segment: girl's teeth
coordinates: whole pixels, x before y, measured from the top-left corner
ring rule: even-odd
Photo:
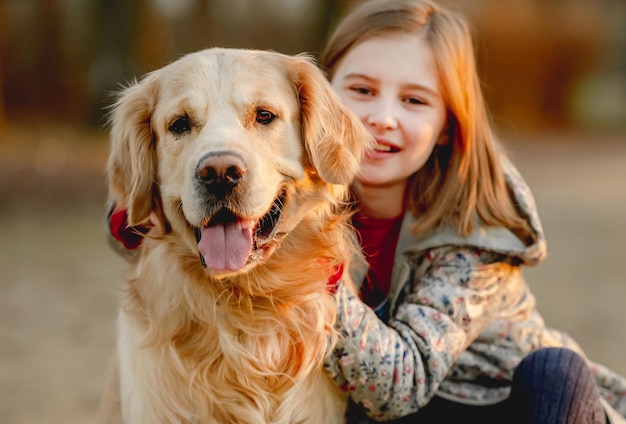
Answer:
[[[381,145],[379,144],[375,146],[375,150],[383,152],[387,152],[391,151],[391,146],[385,145]]]

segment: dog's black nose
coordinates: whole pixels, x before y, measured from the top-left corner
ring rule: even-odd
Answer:
[[[242,158],[235,154],[229,153],[210,153],[202,158],[199,162],[196,171],[197,180],[202,183],[217,190],[223,190],[235,187],[238,184],[245,178],[247,172],[245,164]]]

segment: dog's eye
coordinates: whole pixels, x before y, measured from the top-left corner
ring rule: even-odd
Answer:
[[[256,115],[256,122],[261,123],[259,124],[267,125],[271,123],[274,119],[276,117],[272,112],[265,110],[259,109],[261,110],[257,110]]]
[[[179,117],[170,125],[169,130],[171,132],[178,135],[190,130],[189,116],[185,115]]]

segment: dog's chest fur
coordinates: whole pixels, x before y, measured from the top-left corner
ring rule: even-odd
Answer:
[[[152,390],[148,386],[128,393],[127,422],[136,422],[131,416],[135,410],[144,422],[268,422],[276,423],[317,422],[309,417],[298,418],[298,406],[314,397],[308,391],[318,391],[326,385],[331,405],[324,406],[326,413],[331,413],[336,402],[336,390],[321,367],[326,344],[331,333],[334,311],[331,299],[323,290],[323,282],[312,282],[323,291],[310,291],[307,296],[298,296],[285,290],[285,297],[278,290],[274,296],[250,295],[258,278],[281,278],[274,272],[264,272],[263,266],[251,274],[220,281],[200,280],[193,274],[202,272],[192,258],[181,257],[175,245],[163,240],[147,240],[143,255],[127,288],[127,303],[123,306],[120,318],[120,363],[122,379],[127,379],[128,388],[134,384],[157,385],[168,384],[167,390]],[[302,261],[294,261],[288,266],[301,267]],[[273,281],[263,286],[274,286],[281,281]],[[337,416],[344,408],[339,406]]]

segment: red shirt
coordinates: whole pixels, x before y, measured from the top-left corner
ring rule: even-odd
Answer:
[[[395,253],[403,216],[387,219],[369,219],[354,215],[353,224],[360,238],[360,243],[369,265],[369,271],[361,287],[360,295],[364,302],[373,308],[375,308],[385,302],[389,294],[391,278]]]

